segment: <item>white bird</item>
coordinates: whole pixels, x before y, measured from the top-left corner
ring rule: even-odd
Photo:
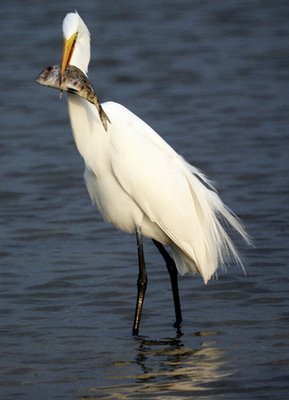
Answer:
[[[180,326],[182,318],[179,296],[177,274],[199,273],[206,283],[216,273],[218,266],[225,266],[231,258],[243,266],[234,244],[223,227],[229,225],[237,231],[246,242],[251,242],[239,220],[223,203],[209,180],[196,168],[188,163],[149,126],[137,116],[123,106],[114,102],[106,102],[101,105],[111,121],[106,132],[95,107],[81,97],[68,93],[67,98],[71,126],[77,148],[84,161],[85,167],[84,178],[91,199],[106,220],[125,232],[136,233],[139,263],[138,292],[133,328],[133,334],[138,334],[147,280],[142,241],[142,235],[151,238],[163,257],[170,275],[176,316],[176,327]],[[90,33],[78,13],[68,13],[63,22],[64,44],[61,67],[62,74],[68,64],[74,65],[87,74],[90,57]],[[164,246],[168,245],[171,249],[172,257]]]

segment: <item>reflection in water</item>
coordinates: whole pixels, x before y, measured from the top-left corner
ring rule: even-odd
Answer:
[[[137,373],[133,376],[126,376],[128,384],[124,385],[113,385],[113,387],[106,387],[92,389],[91,396],[82,397],[91,400],[96,398],[111,399],[137,399],[141,398],[166,399],[186,398],[196,394],[198,392],[212,391],[216,384],[233,372],[226,371],[224,354],[222,350],[216,347],[212,338],[218,332],[211,332],[207,331],[195,333],[202,339],[198,347],[194,349],[184,346],[180,334],[175,338],[171,338],[159,340],[151,340],[145,337],[136,339],[139,343],[134,364],[135,369],[141,369],[141,372]]]

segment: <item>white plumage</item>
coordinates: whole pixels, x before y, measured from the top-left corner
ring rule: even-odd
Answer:
[[[99,209],[105,219],[124,231],[134,233],[139,226],[143,235],[170,246],[179,274],[199,272],[205,283],[215,274],[218,266],[223,266],[232,258],[242,265],[237,251],[223,226],[230,225],[249,243],[248,237],[239,221],[223,203],[207,178],[196,168],[190,165],[165,142],[152,128],[122,105],[112,102],[103,103],[102,107],[111,121],[106,132],[103,127],[96,108],[85,100],[72,94],[68,94],[68,104],[70,120],[76,145],[85,163],[85,182],[92,201]],[[63,21],[63,32],[65,41],[62,65],[63,70],[68,63],[77,66],[86,74],[90,58],[90,40],[88,30],[78,13],[69,13]]]
[[[68,94],[69,115],[76,145],[85,163],[85,180],[91,199],[97,206],[105,219],[123,231],[134,232],[137,225],[141,227],[143,235],[170,246],[180,274],[199,272],[206,283],[216,271],[218,266],[224,266],[232,256],[240,265],[241,262],[233,243],[224,229],[222,222],[228,223],[248,242],[248,238],[241,224],[222,202],[209,181],[198,169],[190,165],[167,144],[152,128],[122,105],[112,102],[106,102],[101,105],[111,121],[107,133],[104,129],[95,107],[82,98]],[[64,38],[68,39],[76,33],[75,45],[69,62],[87,73],[90,56],[90,42],[88,30],[77,12],[66,15],[63,25]]]

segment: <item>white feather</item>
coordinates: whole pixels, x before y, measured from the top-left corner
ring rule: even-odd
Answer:
[[[85,162],[85,181],[92,201],[98,207],[104,218],[123,231],[132,232],[139,226],[143,234],[171,247],[173,256],[180,274],[199,272],[205,283],[216,273],[218,266],[225,266],[232,257],[242,266],[239,255],[225,228],[226,224],[230,226],[249,242],[249,238],[235,215],[225,206],[209,181],[198,169],[190,165],[178,154],[149,126],[126,108],[113,102],[108,102],[101,105],[111,121],[107,133],[103,127],[95,107],[80,97],[68,94],[69,115],[76,145]],[[81,40],[80,46],[76,43],[72,60],[77,67],[88,65],[90,53],[85,47],[89,47],[89,31],[82,28],[83,20],[77,25],[72,17],[72,26],[80,26],[81,33],[77,40]],[[73,32],[67,19],[64,25],[64,32]]]

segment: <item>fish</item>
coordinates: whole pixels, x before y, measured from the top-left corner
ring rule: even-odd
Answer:
[[[91,103],[95,105],[98,111],[100,119],[106,132],[108,128],[108,123],[112,123],[104,111],[97,96],[93,87],[86,75],[77,67],[72,65],[68,65],[65,70],[61,78],[61,69],[59,65],[52,65],[41,71],[37,77],[36,82],[44,86],[57,89],[61,91],[65,91],[79,96],[85,99]]]

